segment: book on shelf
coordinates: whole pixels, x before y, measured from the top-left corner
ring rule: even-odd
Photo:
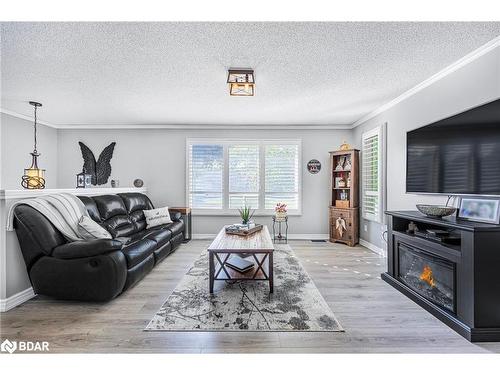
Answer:
[[[226,262],[226,265],[230,268],[241,273],[247,272],[255,267],[253,262],[246,259],[240,257],[236,255],[232,255]]]

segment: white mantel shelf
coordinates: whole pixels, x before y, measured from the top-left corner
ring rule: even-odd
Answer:
[[[147,193],[147,188],[145,187],[140,188],[128,187],[120,187],[118,188],[82,188],[78,189],[74,188],[66,189],[48,189],[32,190],[28,189],[12,190],[0,190],[0,200],[9,200],[18,199],[33,198],[44,195],[60,193],[68,193],[83,196],[91,196],[109,194],[125,193],[130,192]]]

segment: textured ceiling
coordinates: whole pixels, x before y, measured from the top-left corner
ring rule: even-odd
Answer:
[[[44,105],[38,114],[42,120],[58,125],[142,125],[189,124],[224,125],[242,124],[269,125],[340,125],[352,123],[500,34],[500,23],[382,23],[335,22],[331,23],[1,23],[1,104],[4,109],[27,115],[33,114],[27,100],[38,100]],[[255,69],[256,93],[254,97],[229,97],[226,81],[228,67],[250,67]]]

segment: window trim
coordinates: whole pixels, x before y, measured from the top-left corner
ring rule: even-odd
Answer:
[[[189,187],[189,170],[190,166],[189,153],[190,146],[194,144],[216,144],[223,145],[224,168],[223,173],[223,184],[222,191],[224,208],[220,209],[192,209],[192,214],[198,216],[239,216],[238,209],[227,209],[229,202],[229,180],[228,165],[229,161],[228,154],[228,146],[235,144],[244,144],[248,145],[255,144],[259,145],[259,209],[255,210],[255,216],[272,216],[274,213],[274,209],[265,209],[265,145],[298,145],[298,209],[288,211],[288,216],[302,216],[302,139],[255,139],[233,138],[186,138],[186,146],[185,153],[186,157],[185,166],[185,197],[186,207],[189,207],[189,196],[190,192]]]
[[[383,195],[384,187],[382,186],[383,178],[383,152],[384,148],[383,131],[383,126],[378,126],[361,134],[361,142],[362,160],[361,167],[361,198],[362,218],[371,221],[379,223],[383,223],[383,206],[384,208]],[[377,192],[365,190],[364,173],[364,147],[366,139],[376,135],[378,136],[378,161],[377,165],[378,175],[378,180],[377,184],[378,188]],[[364,199],[365,195],[378,196],[378,216],[365,211]]]

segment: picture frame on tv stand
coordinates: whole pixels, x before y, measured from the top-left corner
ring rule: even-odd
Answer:
[[[493,224],[500,224],[500,199],[495,199],[480,197],[461,197],[459,208],[457,212],[457,218],[471,221],[488,223]]]

